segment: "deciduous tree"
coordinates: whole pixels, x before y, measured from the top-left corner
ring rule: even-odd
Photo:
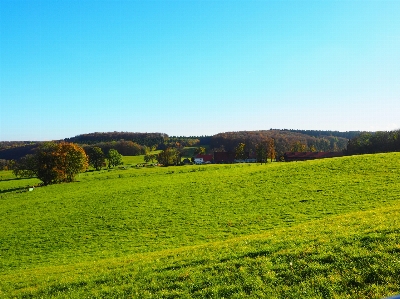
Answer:
[[[166,149],[160,152],[157,156],[157,161],[164,166],[177,165],[180,163],[180,159],[181,157],[180,153],[177,149],[173,148],[166,148]]]
[[[299,141],[294,142],[291,146],[291,152],[306,152],[307,148],[307,146]]]
[[[26,156],[17,162],[13,171],[16,176],[35,176],[42,181],[44,185],[63,182],[71,182],[79,172],[86,170],[88,165],[88,159],[83,149],[76,144],[63,142],[61,143],[47,142],[40,145],[36,150],[35,154]]]
[[[101,148],[99,147],[94,147],[90,149],[89,149],[88,153],[89,159],[89,164],[95,168],[96,170],[100,170],[103,165],[104,167],[105,163],[105,156]]]
[[[235,149],[236,159],[240,159],[242,160],[246,159],[245,144],[243,143],[239,143]]]
[[[71,182],[79,172],[85,171],[88,167],[88,159],[83,148],[82,148],[76,144],[63,142],[59,144],[59,153],[61,160],[61,164],[59,165],[63,168],[64,172],[63,177],[64,175],[63,181]]]
[[[108,163],[108,168],[113,167],[124,164],[123,163],[122,160],[122,155],[118,153],[118,151],[114,149],[110,149],[107,155]]]
[[[194,153],[195,155],[200,154],[206,154],[206,149],[203,147],[199,147],[195,149]]]
[[[148,154],[144,156],[144,161],[147,163],[151,161],[153,164],[153,161],[158,157],[154,154]]]
[[[256,145],[256,154],[257,162],[259,162],[262,164],[263,162],[267,162],[267,143],[268,142],[264,141],[259,143]]]
[[[16,161],[13,160],[11,163],[11,166],[13,173],[16,177],[35,177],[37,172],[36,158],[33,154],[29,154]]]
[[[268,141],[267,156],[270,158],[271,162],[276,158],[275,142],[273,138],[270,138]]]

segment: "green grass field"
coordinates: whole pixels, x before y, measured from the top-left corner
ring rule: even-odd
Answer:
[[[123,156],[123,162],[125,166],[136,166],[134,165],[145,163],[144,159],[144,155],[140,155],[138,156]],[[155,151],[150,153],[155,154],[156,154],[161,151]],[[155,160],[154,162],[156,162]]]
[[[36,188],[33,192],[26,191],[29,186],[40,182],[35,179],[15,179],[10,172],[0,172],[0,298],[228,298],[380,298],[400,292],[400,153],[392,153],[338,158],[304,162],[257,164],[219,165],[114,169],[88,172],[78,175],[77,182]],[[138,163],[135,158],[124,157],[126,165]]]

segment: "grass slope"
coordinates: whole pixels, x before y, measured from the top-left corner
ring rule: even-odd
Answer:
[[[0,295],[7,297],[144,297],[230,297],[323,298],[362,297],[379,298],[399,291],[400,262],[399,222],[400,154],[380,154],[296,163],[260,165],[215,165],[165,168],[114,170],[81,174],[78,183],[51,186],[22,194],[6,188],[11,181],[1,181],[0,214]],[[17,180],[22,187],[25,182]]]

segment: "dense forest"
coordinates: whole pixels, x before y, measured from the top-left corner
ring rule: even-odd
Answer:
[[[27,155],[28,154],[32,154],[35,148],[37,148],[40,143],[40,142],[33,143],[29,142],[25,142],[27,143],[20,143],[22,144],[17,143],[13,143],[13,146],[10,146],[4,149],[0,150],[0,159],[7,160],[17,160]]]
[[[158,148],[163,149],[167,147],[192,147],[200,144],[200,139],[196,137],[172,136],[170,137],[166,137],[164,140],[164,144],[162,145],[160,144]]]
[[[357,136],[350,140],[346,149],[345,153],[349,155],[360,154],[366,154],[379,153],[400,151],[400,129],[395,131],[379,132],[370,133],[372,132],[365,132]]]
[[[153,148],[146,147],[148,146],[141,145],[135,142],[131,141],[119,140],[121,141],[101,142],[88,145],[86,144],[82,145],[82,146],[86,152],[91,148],[96,147],[97,147],[101,148],[104,153],[109,153],[110,149],[114,149],[124,156],[133,156],[145,154],[147,152],[153,149],[155,149],[155,145]]]
[[[358,131],[348,131],[344,132],[334,131],[311,130],[303,130],[285,129],[283,130],[277,130],[280,131],[287,131],[304,134],[307,135],[320,138],[321,137],[329,137],[327,136],[339,137],[349,139],[351,139],[361,134],[363,132]]]
[[[93,147],[99,147],[106,153],[111,149],[116,149],[121,155],[131,156],[145,154],[152,150],[169,148],[177,148],[181,150],[185,147],[194,147],[205,146],[210,154],[215,151],[234,151],[239,144],[244,143],[246,152],[253,153],[257,151],[257,146],[264,142],[273,143],[275,149],[276,157],[281,157],[283,153],[292,151],[299,152],[309,151],[322,152],[343,152],[349,155],[396,151],[400,151],[400,130],[387,132],[360,132],[356,131],[346,132],[310,130],[285,130],[271,129],[270,130],[227,132],[210,136],[169,136],[164,133],[109,132],[84,134],[62,140],[62,141],[77,143],[86,150]],[[5,165],[10,160],[17,160],[34,151],[42,142],[22,141],[4,142],[0,143],[0,153],[1,165]]]
[[[91,145],[99,143],[118,141],[124,140],[125,141],[130,141],[138,144],[144,146],[150,147],[157,146],[164,143],[164,139],[169,137],[168,135],[163,133],[147,133],[125,132],[94,132],[96,133],[83,134],[70,138],[65,138],[64,141],[69,142],[80,144],[84,144]]]
[[[244,131],[220,133],[212,136],[210,143],[210,149],[219,150],[233,151],[239,143],[244,143],[246,146],[246,150],[250,152],[255,151],[258,144],[269,139],[273,139],[277,156],[281,156],[284,152],[295,151],[319,151],[323,152],[330,151],[342,151],[347,147],[348,139],[341,137],[320,135],[322,137],[315,137],[298,132],[294,130],[272,130],[258,131]]]
[[[33,145],[39,142],[35,141],[0,141],[0,151],[13,148],[26,146],[27,145]]]

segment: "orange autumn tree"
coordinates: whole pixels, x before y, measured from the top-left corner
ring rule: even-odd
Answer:
[[[60,170],[62,170],[62,176],[63,181],[69,182],[73,181],[76,175],[80,172],[85,171],[88,167],[88,158],[84,150],[76,144],[72,143],[63,142],[59,144],[59,154],[62,159],[60,164]]]
[[[31,156],[32,163],[29,163],[29,169],[27,169],[27,163],[22,163],[17,166],[20,170],[27,170],[38,178],[43,182],[43,185],[65,182],[71,182],[79,172],[86,170],[88,166],[88,159],[83,149],[74,143],[60,142],[62,143],[46,142],[39,146],[34,155]]]

